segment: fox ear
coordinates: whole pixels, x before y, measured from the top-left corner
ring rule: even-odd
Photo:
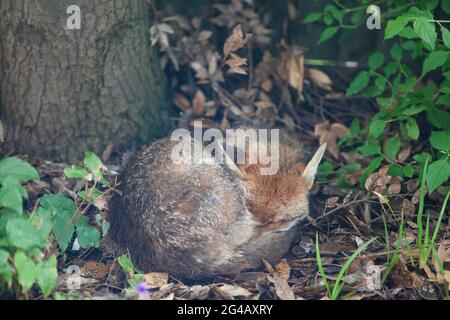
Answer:
[[[302,178],[303,178],[308,190],[310,190],[312,187],[317,170],[318,166],[320,163],[326,149],[326,143],[324,143],[324,144],[320,146],[312,158],[307,165],[305,169],[302,174]]]

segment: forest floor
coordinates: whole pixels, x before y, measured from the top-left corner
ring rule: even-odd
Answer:
[[[304,63],[305,48],[287,44],[282,39],[276,46],[276,55],[268,49],[272,33],[255,12],[248,8],[242,10],[240,1],[233,1],[234,5],[216,8],[215,14],[206,13],[203,17],[170,16],[155,10],[156,22],[152,29],[152,42],[160,47],[162,64],[169,78],[169,84],[173,92],[173,103],[180,113],[174,119],[174,127],[190,127],[194,120],[201,120],[204,127],[229,128],[235,122],[253,120],[268,126],[281,126],[295,133],[299,140],[313,151],[319,143],[327,142],[328,148],[315,185],[311,193],[311,216],[304,224],[289,254],[277,265],[241,274],[234,278],[217,278],[211,281],[184,283],[164,273],[150,273],[144,276],[148,289],[146,298],[155,299],[330,299],[323,279],[324,273],[329,284],[337,283],[339,297],[349,299],[436,299],[448,297],[450,273],[444,270],[450,262],[450,228],[448,216],[441,221],[440,214],[443,209],[444,189],[438,189],[424,199],[420,195],[421,182],[417,177],[405,178],[388,174],[388,165],[383,165],[370,172],[360,165],[366,159],[343,140],[357,137],[360,129],[367,127],[372,115],[380,108],[374,100],[361,96],[345,97],[344,92],[351,79],[346,69],[341,67],[313,68]],[[71,243],[65,255],[60,258],[61,272],[56,290],[63,294],[69,293],[67,269],[73,265],[80,266],[82,288],[70,293],[79,297],[102,299],[124,298],[124,292],[139,294],[134,288],[130,288],[116,258],[106,247],[74,251]],[[27,189],[35,191],[29,200],[29,206],[43,192],[57,192],[72,195],[82,187],[64,176],[63,169],[68,165],[28,159],[37,167],[42,179],[41,184],[34,182]],[[421,265],[421,230],[417,217],[422,205],[424,217],[429,217],[428,236],[436,230],[435,249],[430,256],[431,264]],[[102,156],[109,171],[119,172],[129,156],[127,151],[108,148]],[[404,162],[423,146],[418,145],[402,145],[396,160]],[[226,29],[229,37],[222,39],[204,27],[205,22]],[[105,199],[87,211],[93,221],[96,212],[108,216]],[[346,266],[353,253],[372,239],[372,243]],[[316,244],[320,250],[322,269],[318,265]]]

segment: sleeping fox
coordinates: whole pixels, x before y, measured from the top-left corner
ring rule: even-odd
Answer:
[[[194,163],[186,161],[174,162],[171,155],[178,142],[167,138],[157,141],[136,155],[124,171],[121,180],[122,197],[115,196],[110,206],[110,236],[121,248],[128,249],[137,267],[142,271],[163,271],[182,279],[196,279],[213,277],[217,275],[233,275],[247,269],[256,269],[260,267],[263,259],[273,263],[282,258],[298,236],[299,222],[309,214],[308,194],[313,184],[316,171],[326,148],[323,144],[305,166],[304,160],[305,154],[301,144],[281,130],[277,147],[279,166],[277,173],[267,175],[260,173],[261,162],[236,164],[233,160],[223,163],[215,161],[202,161]],[[204,151],[204,145],[193,138],[191,144]],[[247,151],[246,159],[250,158]]]

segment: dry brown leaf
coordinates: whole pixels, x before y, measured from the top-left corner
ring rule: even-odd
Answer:
[[[295,300],[295,296],[292,289],[287,282],[289,278],[290,272],[290,267],[287,262],[283,260],[277,265],[274,270],[272,267],[267,261],[263,260],[267,270],[268,270],[270,274],[267,279],[272,282],[274,285],[277,296],[282,300]]]
[[[387,173],[389,169],[389,166],[387,165],[385,165],[381,167],[378,171],[381,177],[382,176],[387,176]]]
[[[208,129],[209,128],[215,128],[219,127],[217,123],[209,119],[204,118],[200,118],[190,122],[190,126],[192,127],[196,127],[196,126],[201,124],[201,127],[204,128]]]
[[[105,164],[107,162],[110,157],[112,153],[114,148],[114,144],[113,143],[109,143],[104,150],[102,154],[102,160]]]
[[[339,200],[339,196],[333,196],[335,197],[331,197],[326,200],[326,204],[328,208],[329,207],[332,208],[337,206]]]
[[[212,32],[207,30],[203,30],[205,31],[201,31],[198,35],[197,39],[199,40],[197,41],[203,42],[207,41],[212,35]]]
[[[375,185],[376,180],[377,181],[380,176],[378,172],[376,172],[369,175],[365,182],[365,189],[370,192]]]
[[[399,183],[395,183],[397,184],[391,184],[388,188],[388,193],[391,194],[399,194],[401,190],[401,184]]]
[[[323,89],[327,91],[331,91],[331,87],[332,83],[331,79],[329,78],[327,74],[320,70],[312,68],[308,68],[305,72],[306,73],[306,77],[310,79],[316,86]]]
[[[414,215],[416,211],[415,206],[412,202],[407,199],[404,199],[401,206],[403,210],[406,215],[410,215],[410,216]]]
[[[225,284],[221,284],[216,286],[219,290],[232,297],[242,297],[247,298],[253,295],[252,294],[252,293],[246,289],[245,288],[234,285]]]
[[[444,284],[444,278],[440,271],[439,263],[438,262],[434,254],[431,255],[433,265],[436,272],[436,279],[437,283],[442,284]],[[437,252],[440,260],[443,261],[445,249],[444,243],[442,242],[441,242],[438,248]]]
[[[349,131],[348,127],[341,123],[333,123],[330,128],[331,131],[335,133],[338,138],[341,139],[344,135],[348,133]]]
[[[261,83],[260,85],[262,90],[264,90],[266,92],[270,92],[272,90],[273,86],[273,84],[271,80],[269,79],[264,79]]]
[[[95,278],[96,279],[101,279],[105,278],[108,274],[111,266],[106,264],[94,261],[87,261],[82,267],[80,272],[84,275],[90,276]]]
[[[445,271],[444,278],[445,280],[448,284],[448,288],[450,291],[450,271]]]
[[[190,63],[190,65],[192,69],[194,69],[196,73],[196,77],[201,80],[208,79],[209,75],[207,70],[200,62],[194,61]]]
[[[411,146],[409,146],[403,149],[398,153],[397,158],[400,162],[404,162],[405,161],[410,157],[411,153]]]
[[[251,34],[246,34],[244,38],[244,36],[242,32],[241,26],[239,23],[233,30],[230,36],[226,39],[223,50],[224,56],[226,57],[231,53],[235,52],[241,48],[247,43],[251,36]]]
[[[420,200],[420,189],[417,189],[414,193],[412,198],[411,200],[413,204],[418,204]]]
[[[319,137],[319,144],[321,145],[325,143],[327,143],[327,150],[334,158],[338,159],[340,154],[339,149],[337,143],[337,136],[335,132],[331,130],[331,127],[328,121],[319,124],[315,124],[314,135]],[[339,126],[335,126],[336,130],[339,131],[343,128]]]
[[[168,283],[168,275],[167,273],[159,272],[154,272],[146,274],[143,275],[144,281],[148,288],[150,289],[154,288],[158,288]]]
[[[225,64],[226,64],[230,67],[230,71],[233,73],[245,75],[247,74],[246,70],[240,67],[247,64],[247,59],[242,58],[237,55],[233,53],[230,53],[230,57],[232,57],[226,61]]]
[[[205,110],[205,104],[206,98],[202,91],[201,90],[197,90],[197,91],[192,102],[192,109],[195,115],[200,116],[201,116],[204,114]]]
[[[173,102],[175,106],[176,106],[183,111],[190,109],[190,103],[188,99],[185,96],[178,93],[174,93],[173,98]]]
[[[299,50],[294,53],[289,54],[287,62],[288,81],[291,86],[296,89],[299,96],[301,96],[303,90],[304,70],[304,55],[303,51]]]

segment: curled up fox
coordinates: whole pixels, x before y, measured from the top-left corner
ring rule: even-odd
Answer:
[[[194,137],[182,135],[182,139],[165,138],[154,143],[137,154],[124,171],[121,180],[122,196],[114,196],[110,206],[111,237],[122,249],[128,249],[137,267],[144,272],[163,271],[179,278],[194,279],[213,277],[217,275],[234,275],[244,270],[260,268],[263,258],[274,264],[285,255],[295,240],[299,238],[299,227],[302,221],[309,213],[308,194],[313,184],[316,171],[326,148],[323,144],[306,164],[304,160],[306,152],[296,140],[283,131],[271,136],[270,141],[257,134],[248,134],[262,131],[251,128],[240,128],[232,139],[215,136],[213,148]],[[277,162],[277,170],[269,170],[269,174],[262,169],[270,166],[258,150],[267,150],[266,156]],[[236,141],[244,141],[244,145],[236,145]],[[230,151],[229,145],[234,146],[236,151]],[[195,152],[201,152],[201,156],[196,157]]]

